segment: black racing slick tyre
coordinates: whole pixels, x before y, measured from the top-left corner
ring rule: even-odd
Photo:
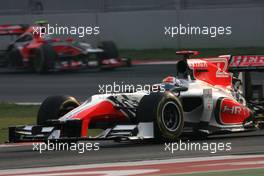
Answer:
[[[126,58],[128,59],[125,59],[125,62],[127,67],[131,67],[132,66],[132,62],[130,58]]]
[[[47,124],[47,121],[50,120],[55,119],[53,120],[58,119],[67,113],[80,105],[80,104],[74,97],[70,96],[53,96],[46,98],[41,105],[38,112],[37,119],[37,125],[43,125]]]
[[[16,67],[20,67],[23,66],[23,58],[19,50],[20,49],[18,49],[14,47],[8,51],[7,58],[7,62],[8,66],[12,68]]]
[[[183,110],[181,103],[177,97],[170,92],[166,92],[162,93],[158,92],[156,93],[152,93],[143,97],[140,102],[138,108],[137,112],[137,116],[139,121],[154,121],[154,131],[155,141],[159,142],[168,141],[176,141],[179,137],[182,131],[184,125],[184,121]]]
[[[51,45],[45,44],[39,48],[35,49],[33,53],[35,53],[32,55],[34,55],[32,59],[33,68],[36,73],[47,73],[49,70],[54,68],[56,57],[57,59],[57,55],[55,51]]]
[[[103,49],[104,52],[101,54],[101,58],[118,58],[119,56],[118,49],[116,45],[113,41],[102,41],[104,42],[100,42],[98,45],[98,49],[99,48]]]

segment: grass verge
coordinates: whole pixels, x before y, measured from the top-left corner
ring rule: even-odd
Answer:
[[[185,174],[181,174],[171,175],[172,176],[263,176],[264,170],[264,168],[259,168],[261,169],[245,169],[241,170],[227,171],[210,172],[202,173]]]
[[[8,139],[8,127],[15,126],[36,124],[36,119],[39,106],[35,105],[20,105],[5,103],[0,103],[0,144],[6,142]],[[103,130],[99,129],[93,129],[89,130],[89,136],[94,136],[98,134]]]
[[[36,120],[37,113],[39,106],[25,105],[19,105],[4,103],[0,103],[0,143],[5,143],[3,142],[7,141],[8,135],[8,127],[13,126],[29,124],[35,124]]]

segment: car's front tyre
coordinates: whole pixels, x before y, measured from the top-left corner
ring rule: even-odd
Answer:
[[[80,104],[74,97],[70,96],[53,96],[46,98],[41,105],[38,112],[37,119],[37,125],[43,125],[47,124],[47,121],[50,120],[55,119],[53,120],[58,119],[70,111],[74,109],[80,105]]]
[[[174,141],[178,139],[181,134],[184,124],[183,108],[178,98],[173,93],[169,92],[166,92],[162,93],[158,92],[156,93],[152,93],[148,95],[145,95],[141,100],[138,107],[137,114],[139,121],[145,121],[147,117],[152,119],[154,123],[154,133],[156,141]]]

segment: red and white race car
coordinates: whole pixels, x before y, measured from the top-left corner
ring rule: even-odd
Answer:
[[[142,91],[129,93],[111,94],[101,94],[92,96],[88,100],[81,104],[74,98],[69,96],[57,96],[49,97],[41,104],[38,114],[37,121],[37,125],[28,125],[9,128],[9,142],[60,140],[67,141],[111,139],[116,140],[129,140],[154,139],[158,141],[162,141],[166,140],[171,141],[178,139],[180,135],[189,133],[204,137],[211,134],[237,132],[242,132],[261,129],[264,115],[263,100],[253,101],[248,97],[244,99],[242,83],[250,85],[250,79],[239,79],[243,73],[258,69],[263,69],[264,64],[262,56],[222,56],[209,58],[189,59],[189,55],[197,53],[190,51],[182,51],[176,53],[186,56],[177,62],[174,76],[169,76],[160,83],[154,86],[160,91],[150,92]],[[93,128],[102,128],[103,132],[95,137],[89,137],[89,130]]]
[[[40,33],[35,32],[38,26],[34,25],[33,26],[23,25],[0,25],[0,36],[17,36],[15,41],[8,45],[5,49],[0,52],[0,65],[4,67],[20,69],[27,69],[32,70],[38,73],[44,73],[53,70],[71,70],[94,67],[104,69],[111,69],[121,67],[131,66],[131,60],[124,58],[120,58],[118,54],[118,50],[115,44],[111,41],[105,41],[100,43],[97,48],[92,47],[91,45],[84,42],[79,42],[70,38],[63,40],[46,35],[41,36]]]

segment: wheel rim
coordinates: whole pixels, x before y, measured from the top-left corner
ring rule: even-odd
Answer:
[[[177,130],[180,123],[178,107],[177,106],[174,102],[167,102],[163,107],[161,116],[162,122],[164,126],[168,131],[175,132]]]

